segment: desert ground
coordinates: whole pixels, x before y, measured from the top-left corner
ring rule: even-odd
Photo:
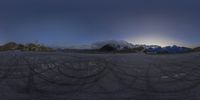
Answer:
[[[200,100],[200,52],[195,53],[177,54],[155,55],[149,55],[141,53],[113,54],[95,54],[73,53],[51,52],[52,53],[17,52],[0,52],[0,99],[3,100]]]

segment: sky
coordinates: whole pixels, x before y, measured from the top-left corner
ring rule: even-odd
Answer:
[[[134,44],[148,44],[165,46],[168,45],[173,45],[188,46],[192,47],[196,46],[200,46],[200,1],[198,0],[0,0],[0,45],[10,41],[21,43],[37,42],[45,45],[61,47],[65,47],[69,46],[78,45],[90,44],[98,41],[111,40],[124,40],[130,42]]]

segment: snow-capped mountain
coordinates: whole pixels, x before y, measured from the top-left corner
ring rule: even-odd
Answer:
[[[106,45],[109,45],[117,49],[118,50],[123,50],[125,47],[126,49],[129,48],[130,49],[135,48],[142,47],[146,49],[151,48],[156,48],[161,46],[153,45],[145,45],[141,44],[143,45],[139,44],[133,44],[123,40],[118,40],[120,41],[114,40],[109,40],[107,41],[103,41],[97,42],[93,44],[92,43],[92,48],[97,49],[98,49]]]
[[[100,49],[102,47],[106,45],[109,45],[117,49],[117,50],[121,50],[125,48],[134,48],[135,47],[132,43],[128,43],[127,41],[122,40],[116,41],[118,40],[109,40],[107,41],[103,41],[97,42],[93,44],[92,43],[92,48],[96,49]]]
[[[175,45],[171,46],[167,46],[162,48],[161,47],[153,48],[148,48],[144,51],[151,53],[182,53],[191,51],[192,49],[184,47],[180,47]]]
[[[110,47],[108,48],[112,47],[114,51],[115,50],[122,50],[133,49],[143,47],[145,52],[152,53],[182,53],[191,51],[191,49],[190,48],[177,46],[176,45],[163,47],[156,45],[145,45],[135,44],[135,45],[131,43],[126,42],[128,41],[119,40],[121,41],[113,40],[109,40],[107,41],[103,41],[97,42],[91,45],[93,46],[90,46],[94,49],[100,49],[105,46]]]

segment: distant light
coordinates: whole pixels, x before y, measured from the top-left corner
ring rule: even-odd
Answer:
[[[166,37],[154,36],[142,36],[140,37],[135,37],[131,39],[128,39],[127,41],[132,43],[135,44],[139,44],[154,45],[158,45],[164,47],[164,46],[175,45],[183,45],[181,43],[177,42],[177,41]]]

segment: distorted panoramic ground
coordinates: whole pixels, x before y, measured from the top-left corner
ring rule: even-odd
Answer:
[[[141,53],[119,54],[98,54],[64,53],[53,52],[51,53],[15,52],[0,52],[0,96],[1,100],[200,100],[200,53],[175,54],[157,55],[149,55]]]

